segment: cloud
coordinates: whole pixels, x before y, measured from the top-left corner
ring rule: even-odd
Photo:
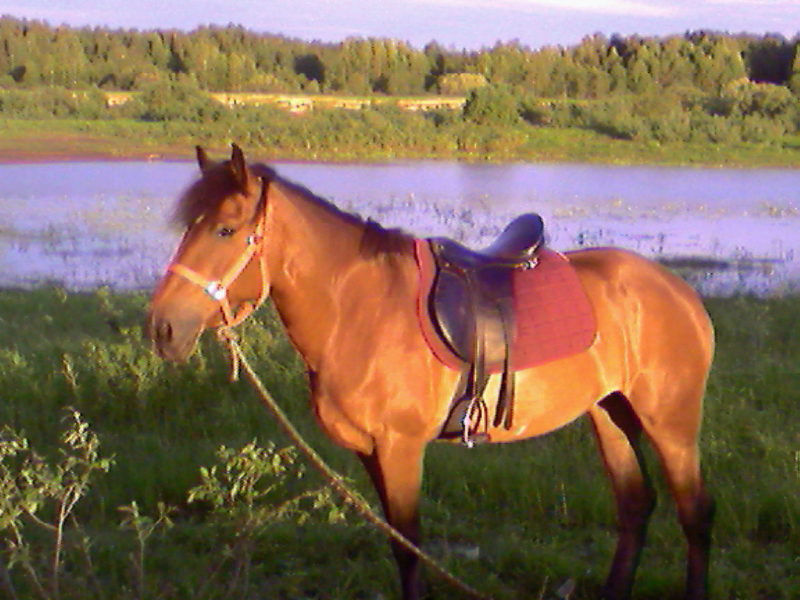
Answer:
[[[677,12],[673,3],[642,0],[413,0],[418,4],[432,4],[456,6],[466,6],[490,9],[497,9],[516,10],[524,12],[540,11],[549,9],[603,15],[622,15],[630,17],[655,17],[659,18],[675,16]]]
[[[719,5],[727,5],[741,7],[761,7],[776,8],[781,10],[794,9],[798,8],[796,0],[705,0],[700,4]]]

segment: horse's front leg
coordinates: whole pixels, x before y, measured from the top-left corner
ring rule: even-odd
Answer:
[[[425,442],[398,436],[387,436],[389,439],[377,440],[372,454],[358,454],[371,478],[380,498],[387,521],[415,545],[419,545],[420,539],[419,512],[419,502]],[[392,547],[398,566],[403,600],[419,600],[421,593],[420,570],[420,562],[418,557],[402,545],[393,540]]]

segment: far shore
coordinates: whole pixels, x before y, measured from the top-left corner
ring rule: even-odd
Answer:
[[[114,131],[94,130],[91,121],[85,127],[79,122],[55,120],[49,121],[7,120],[0,123],[0,164],[63,162],[115,161],[145,161],[190,160],[194,155],[194,144],[153,140],[148,138],[144,132],[132,131]]]
[[[0,152],[0,164],[27,164],[73,162],[94,162],[151,161],[184,161],[191,160],[191,155],[187,153],[186,155],[172,154],[134,153],[123,155],[103,153],[24,153],[11,154]]]
[[[195,145],[187,144],[185,148],[169,148],[156,151],[151,149],[105,150],[62,147],[29,149],[11,148],[0,145],[0,165],[57,163],[66,162],[113,162],[136,161],[161,162],[173,161],[178,162],[195,160]],[[636,161],[571,160],[562,156],[558,159],[537,157],[507,158],[511,162],[555,162],[559,163],[574,162],[598,163],[619,166],[623,165],[638,166],[676,166],[718,168],[800,168],[793,160],[782,164],[763,163],[756,161],[753,165],[736,161],[729,163],[716,161],[705,164],[701,161],[682,164],[646,160]],[[393,160],[393,158],[384,156],[378,157],[336,157],[323,155],[311,157],[293,156],[264,156],[264,160],[275,162],[311,161],[316,162],[363,162]],[[422,160],[481,161],[496,162],[492,157],[464,156],[439,156],[415,157],[397,156],[395,160]],[[208,148],[212,153],[221,155],[229,150],[226,148]],[[255,148],[251,151],[258,155],[262,149]]]
[[[430,160],[496,162],[581,163],[616,165],[685,166],[715,168],[800,168],[800,136],[789,140],[781,146],[759,145],[659,144],[611,139],[598,133],[579,129],[561,130],[541,129],[517,150],[484,153],[480,151],[452,151],[432,152],[411,147],[373,147],[367,145],[300,147],[296,144],[285,147],[252,146],[245,150],[265,161],[362,162],[405,160]],[[86,122],[63,120],[41,121],[0,120],[0,164],[106,161],[185,161],[194,159],[195,145],[199,143],[216,155],[228,153],[231,139],[212,135],[203,128],[181,130],[170,137],[159,124],[112,121]]]
[[[21,164],[71,162],[120,161],[185,161],[193,159],[193,149],[189,149],[185,152],[174,150],[163,152],[153,152],[144,150],[125,152],[125,153],[69,149],[43,150],[14,150],[0,147],[0,164]]]

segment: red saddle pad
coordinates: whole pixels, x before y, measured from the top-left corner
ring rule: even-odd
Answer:
[[[585,350],[593,343],[596,333],[596,322],[593,308],[573,267],[563,255],[544,247],[538,254],[538,263],[535,268],[515,272],[513,282],[515,317],[515,328],[512,353],[514,370],[521,370],[570,356]],[[450,349],[438,333],[429,313],[429,297],[437,270],[428,240],[418,238],[415,242],[416,257],[419,268],[419,289],[417,309],[421,329],[431,350],[438,359],[450,368],[461,370],[464,364]],[[489,372],[498,373],[502,368],[502,364],[496,369]]]

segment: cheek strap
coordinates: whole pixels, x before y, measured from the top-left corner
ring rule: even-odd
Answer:
[[[266,180],[262,179],[262,212],[254,233],[247,238],[247,246],[220,280],[212,280],[184,265],[174,262],[168,266],[167,271],[175,274],[202,288],[210,298],[219,303],[223,318],[223,327],[227,329],[237,326],[253,313],[264,301],[269,293],[266,259],[264,247],[267,212],[266,199]],[[259,295],[254,301],[245,301],[239,307],[238,311],[234,314],[228,298],[229,288],[237,279],[254,257],[258,258],[262,285]]]

